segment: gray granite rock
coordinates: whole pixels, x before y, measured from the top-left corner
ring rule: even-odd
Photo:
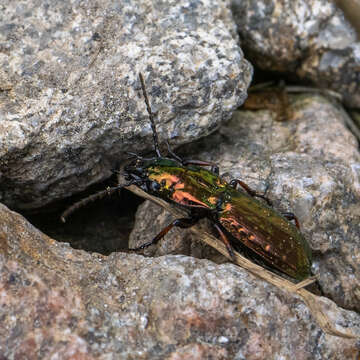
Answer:
[[[238,26],[242,44],[252,62],[262,69],[281,72],[290,77],[313,82],[318,87],[333,89],[343,95],[345,103],[351,107],[360,107],[360,43],[355,30],[346,19],[341,9],[331,0],[273,0],[269,1],[259,0],[232,0],[235,20]]]
[[[212,0],[159,2],[143,1],[74,1],[68,2],[50,1],[46,2],[38,1],[25,2],[18,0],[1,5],[0,19],[0,199],[14,208],[35,208],[84,189],[90,184],[106,178],[126,157],[124,151],[149,151],[152,147],[152,136],[138,77],[138,71],[143,72],[154,112],[160,124],[159,131],[162,138],[169,138],[175,143],[185,143],[210,133],[244,101],[252,73],[252,67],[243,57],[227,3]]]
[[[179,255],[149,258],[121,253],[115,253],[107,257],[73,249],[65,244],[61,244],[39,232],[21,216],[0,205],[0,357],[7,359],[48,359],[52,358],[71,359],[239,359],[291,359],[297,353],[301,359],[351,359],[356,357],[360,350],[359,340],[340,338],[324,334],[314,321],[307,307],[296,297],[271,286],[232,264],[216,265],[212,262]],[[327,299],[321,298],[321,302],[325,304],[332,320],[340,326],[348,328],[360,336],[360,316],[354,312],[343,310]]]
[[[285,122],[275,122],[276,114],[267,110],[257,111],[237,111],[231,121],[218,132],[183,149],[184,156],[193,158],[195,153],[200,160],[208,160],[219,164],[221,173],[228,179],[238,178],[244,181],[252,188],[263,194],[267,189],[267,195],[281,212],[295,212],[301,224],[301,230],[312,247],[314,260],[313,271],[318,277],[324,293],[341,306],[360,311],[360,295],[358,290],[360,281],[360,156],[356,139],[344,126],[347,115],[341,108],[322,97],[311,95],[290,96],[290,104],[292,116]],[[144,205],[138,211],[135,227],[130,237],[130,246],[138,246],[154,237],[160,230],[171,222],[171,218],[164,216],[163,211],[155,217],[158,226],[154,227],[154,216],[147,216],[155,205]],[[159,249],[149,249],[151,255],[163,254],[163,250],[167,248],[174,253],[181,253],[183,249],[176,240],[179,235],[178,230],[170,230],[177,233],[169,233],[159,245]],[[186,230],[181,230],[183,238],[190,240]],[[141,241],[141,233],[144,237]]]

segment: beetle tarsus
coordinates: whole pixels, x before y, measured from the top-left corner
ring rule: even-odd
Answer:
[[[261,198],[266,201],[269,206],[272,206],[272,203],[270,199],[269,199],[263,195],[258,193],[250,188],[246,183],[238,179],[234,179],[230,181],[230,185],[234,188],[236,189],[237,185],[240,185],[250,196],[257,197]]]
[[[287,219],[290,220],[294,220],[295,222],[296,227],[299,229],[300,229],[300,224],[298,218],[295,216],[296,215],[290,212],[286,212],[281,214]]]
[[[219,226],[215,223],[214,226],[217,230],[220,236],[222,241],[226,247],[229,254],[233,262],[236,262],[236,259],[235,254],[233,248],[230,243],[228,239],[224,233]]]
[[[146,243],[136,248],[129,249],[129,250],[134,251],[138,251],[157,243],[157,242],[165,236],[173,227],[188,228],[192,227],[194,225],[198,222],[199,218],[195,217],[193,218],[180,218],[175,220],[167,226],[156,236],[149,242]]]

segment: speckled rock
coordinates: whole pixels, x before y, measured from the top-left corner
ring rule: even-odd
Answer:
[[[247,87],[252,75],[252,68],[243,56],[227,2],[211,0],[154,2],[148,1],[94,1],[47,2],[37,1],[27,2],[16,0],[0,6],[0,200],[14,208],[36,208],[56,199],[65,197],[84,189],[90,184],[106,178],[127,156],[124,151],[144,151],[152,148],[152,137],[137,72],[143,72],[154,112],[161,125],[158,132],[175,143],[184,143],[205,135],[212,131],[244,101]]]
[[[324,334],[315,323],[306,306],[296,297],[282,291],[256,278],[232,264],[216,265],[208,261],[178,255],[151,258],[121,253],[115,253],[107,257],[73,249],[65,244],[60,244],[39,232],[22,217],[0,204],[0,357],[10,359],[28,358],[93,359],[249,359],[290,359],[299,354],[301,359],[353,359],[360,353],[360,342],[355,339],[344,339]],[[360,316],[354,312],[343,310],[327,299],[322,298],[332,320],[360,336]]]
[[[240,178],[251,187],[261,193],[267,189],[267,195],[278,210],[295,212],[301,224],[301,230],[310,244],[313,251],[313,271],[318,277],[324,293],[341,306],[360,311],[360,296],[359,292],[360,276],[360,156],[356,139],[344,126],[346,114],[343,110],[322,97],[307,95],[302,95],[290,98],[292,118],[285,122],[275,122],[276,114],[267,110],[259,111],[238,111],[230,122],[216,133],[185,148],[184,156],[193,158],[195,153],[199,159],[212,161],[220,165],[220,171],[228,178]],[[170,217],[153,228],[154,218],[144,214],[144,206],[138,210],[137,222],[130,238],[138,246],[155,236],[160,229],[172,221]],[[162,248],[171,247],[171,251],[178,253],[182,251],[180,244],[176,249],[173,236],[170,232],[158,246]],[[138,228],[147,230],[142,243]],[[189,239],[186,230],[182,230],[184,239]],[[153,211],[146,208],[147,214]],[[163,245],[169,241],[171,245]]]
[[[273,0],[269,1],[259,0],[232,0],[235,17],[246,54],[253,63],[266,70],[277,71],[306,81],[310,80],[319,87],[332,89],[342,94],[347,105],[353,107],[360,107],[360,43],[355,30],[346,19],[341,9],[336,7],[334,1],[328,0]]]

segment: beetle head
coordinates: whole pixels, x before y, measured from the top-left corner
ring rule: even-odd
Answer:
[[[147,168],[150,166],[151,162],[155,159],[145,159],[140,157],[136,155],[136,159],[133,160],[124,167],[126,180],[131,181],[132,181],[138,185],[141,180],[146,180],[147,176]]]
[[[157,180],[158,175],[165,174],[173,168],[178,168],[182,165],[176,160],[169,158],[142,158],[137,156],[134,160],[124,167],[125,173],[125,179],[136,185],[140,187],[145,191],[154,194],[156,194],[165,186]]]

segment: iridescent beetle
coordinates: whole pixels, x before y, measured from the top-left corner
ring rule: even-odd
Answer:
[[[188,228],[194,225],[202,218],[208,218],[213,224],[230,255],[234,260],[234,253],[233,246],[245,249],[247,254],[268,266],[298,280],[303,280],[311,275],[311,251],[307,242],[300,232],[297,218],[291,213],[280,214],[272,208],[268,199],[252,190],[243,182],[237,179],[227,182],[219,175],[219,168],[214,164],[209,162],[193,160],[184,160],[171,151],[168,143],[168,157],[163,157],[160,152],[158,137],[153,116],[147,94],[143,77],[139,74],[142,90],[150,120],[153,134],[154,148],[156,156],[151,158],[144,158],[135,154],[130,154],[136,158],[128,165],[124,167],[125,180],[128,184],[106,189],[75,204],[65,211],[61,217],[63,221],[73,211],[89,202],[127,186],[134,184],[151,195],[161,198],[167,202],[186,209],[189,217],[176,219],[162,230],[153,240],[133,250],[140,250],[158,242],[172,227]],[[256,197],[263,198],[267,203],[257,200]],[[245,191],[236,190],[239,184]],[[210,170],[203,169],[210,166]],[[295,226],[291,221],[295,220]]]

